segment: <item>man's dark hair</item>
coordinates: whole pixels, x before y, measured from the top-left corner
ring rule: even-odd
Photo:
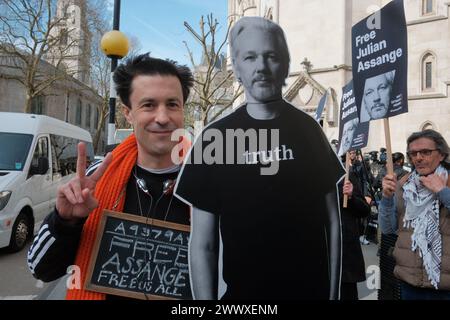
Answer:
[[[396,152],[392,154],[392,158],[394,163],[401,160],[402,161],[404,161],[405,157],[404,157],[403,153],[399,152]]]
[[[169,59],[165,60],[151,57],[149,53],[128,57],[124,63],[117,67],[113,77],[116,87],[117,92],[122,102],[126,107],[131,108],[130,97],[131,93],[132,82],[134,78],[140,75],[147,75],[174,76],[178,78],[182,86],[184,104],[187,100],[191,89],[193,85],[194,79],[192,73],[188,67],[183,65],[180,65],[175,61]]]
[[[428,129],[418,132],[416,132],[410,135],[407,140],[407,147],[409,152],[409,145],[414,141],[421,138],[426,138],[431,140],[435,142],[436,148],[444,157],[443,161],[441,163],[446,169],[450,169],[450,150],[448,145],[446,141],[440,133],[434,130]],[[409,154],[408,157],[409,159]]]

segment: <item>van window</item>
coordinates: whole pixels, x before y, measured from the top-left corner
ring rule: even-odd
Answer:
[[[52,171],[53,179],[58,179],[62,177],[62,171],[60,167],[59,161],[56,161],[57,157],[56,156],[56,150],[53,143],[52,144],[51,152],[52,154]]]
[[[8,133],[0,132],[0,170],[9,171],[22,171],[25,165],[29,152],[33,138],[33,136],[28,134]]]
[[[117,129],[115,133],[115,143],[120,143],[126,139],[127,137],[133,133],[133,129]]]
[[[94,162],[94,151],[93,144],[89,142],[85,142],[86,146],[87,160],[88,163],[86,164],[89,165],[93,160]]]
[[[72,138],[61,136],[55,135],[51,135],[51,140],[52,146],[54,150],[53,152],[54,156],[53,163],[53,176],[60,174],[61,176],[65,176],[76,172],[77,154],[77,146],[80,140]],[[94,155],[92,143],[88,142],[85,142],[86,146],[87,160],[87,166],[94,160]]]
[[[33,166],[37,167],[39,162],[39,158],[43,158],[44,157],[48,159],[48,138],[46,137],[41,137],[37,142],[33,155],[31,166]]]

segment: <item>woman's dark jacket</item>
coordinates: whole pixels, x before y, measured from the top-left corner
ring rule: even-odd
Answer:
[[[370,208],[363,196],[360,183],[356,175],[351,171],[348,178],[353,185],[353,192],[352,196],[348,201],[347,208],[343,209],[343,196],[342,191],[344,178],[338,186],[341,208],[342,234],[343,247],[342,266],[342,282],[360,282],[366,280],[365,271],[365,265],[359,238],[360,236],[360,224],[361,218],[367,217],[370,213]]]

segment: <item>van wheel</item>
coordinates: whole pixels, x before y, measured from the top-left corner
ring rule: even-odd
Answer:
[[[31,230],[30,224],[30,220],[24,213],[20,213],[17,218],[13,226],[9,247],[10,252],[18,252],[24,248],[29,238],[29,234]]]

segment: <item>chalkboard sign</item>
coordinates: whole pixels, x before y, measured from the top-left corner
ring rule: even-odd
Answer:
[[[87,290],[140,299],[192,299],[188,268],[188,245],[190,226],[183,225],[117,212],[105,211],[100,223],[98,236],[95,243],[89,267],[85,286]]]

